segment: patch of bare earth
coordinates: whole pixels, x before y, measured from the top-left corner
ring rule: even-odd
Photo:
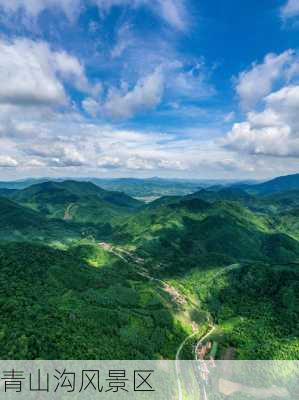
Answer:
[[[168,284],[164,283],[163,282],[163,287],[164,291],[168,293],[171,297],[172,301],[179,305],[185,305],[187,302],[184,296],[179,293],[176,289]]]
[[[66,209],[64,214],[64,218],[63,219],[67,221],[70,220],[72,220],[73,216],[73,214],[75,211],[76,205],[72,203],[68,205]]]

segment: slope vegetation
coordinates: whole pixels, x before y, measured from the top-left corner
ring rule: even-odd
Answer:
[[[253,191],[240,187],[204,189],[185,196],[164,196],[146,205],[122,193],[104,190],[89,182],[41,182],[21,190],[0,190],[0,213],[0,353],[2,358],[34,358],[113,359],[174,358],[181,343],[191,335],[195,339],[199,332],[205,332],[210,322],[214,324],[212,340],[220,344],[217,357],[221,358],[228,348],[233,348],[237,358],[298,358],[298,304],[299,298],[298,273],[299,257],[298,190],[278,191]],[[189,353],[185,348],[181,351],[188,357],[192,356],[192,343],[188,341]]]

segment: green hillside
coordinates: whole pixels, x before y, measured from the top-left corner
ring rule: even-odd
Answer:
[[[67,224],[63,221],[57,220],[49,220],[42,214],[29,208],[22,206],[8,199],[0,198],[0,240],[34,241],[43,242],[51,242],[55,241],[70,242],[74,240],[78,240],[84,236],[85,227],[75,226],[72,224]]]
[[[9,197],[20,204],[40,212],[50,218],[55,218],[82,223],[101,223],[110,222],[115,218],[126,213],[129,213],[142,206],[143,203],[130,197],[123,193],[105,191],[97,186],[89,182],[65,181],[63,182],[45,182],[31,186],[22,190],[16,191],[13,194],[9,193]]]
[[[66,251],[55,250],[44,246],[11,243],[0,246],[0,355],[2,359],[131,359],[172,358],[185,333],[179,323],[174,320],[167,302],[156,289],[154,284],[150,284],[135,273],[129,265],[109,256],[102,251],[88,246],[76,247]]]
[[[214,329],[209,339],[218,344],[217,358],[226,359],[228,353],[234,358],[246,360],[279,359],[287,359],[291,360],[298,359],[299,355],[298,327],[299,321],[299,264],[292,263],[288,264],[269,264],[261,262],[246,263],[224,268],[213,265],[205,268],[195,267],[188,273],[171,281],[187,296],[193,296],[195,292],[200,300],[202,312],[208,312],[213,323]],[[190,349],[185,354],[186,358],[193,356]]]
[[[288,191],[264,195],[250,194],[239,188],[218,188],[201,190],[185,196],[164,196],[147,205],[122,193],[108,191],[88,182],[65,181],[40,183],[21,190],[3,191],[0,200],[0,279],[8,283],[1,285],[0,300],[0,338],[2,358],[98,358],[111,359],[174,358],[181,342],[192,333],[194,342],[213,325],[214,331],[212,338],[219,344],[218,358],[224,357],[228,348],[233,348],[235,358],[299,358],[297,337],[299,288],[298,284],[299,254],[298,191]],[[182,350],[184,358],[192,358],[192,340]],[[16,339],[12,347],[12,336]]]
[[[200,199],[188,197],[170,204],[163,204],[159,207],[147,208],[128,219],[122,231],[116,232],[115,239],[128,244],[133,244],[135,248],[141,255],[165,262],[173,261],[175,265],[171,265],[171,271],[183,271],[190,268],[200,260],[204,263],[206,260],[214,258],[225,263],[235,262],[248,259],[255,260],[265,260],[286,261],[299,259],[299,243],[293,238],[272,228],[274,223],[270,215],[256,214],[236,202],[217,202],[210,204]]]
[[[20,205],[8,199],[4,198],[0,198],[0,207],[1,211],[0,218],[1,227],[4,228],[15,229],[25,227],[36,227],[44,224],[46,221],[39,213],[27,208]]]
[[[249,194],[244,190],[236,188],[231,187],[229,188],[220,188],[219,190],[203,189],[188,196],[190,198],[198,198],[207,201],[212,202],[224,200],[222,201],[233,201],[240,202],[244,204],[248,204],[252,203],[256,200],[255,197]]]
[[[250,193],[262,195],[272,194],[280,192],[296,190],[299,190],[299,174],[290,175],[278,177],[263,183],[252,185],[240,185]]]

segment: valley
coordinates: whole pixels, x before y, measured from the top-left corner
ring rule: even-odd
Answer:
[[[201,344],[210,341],[216,358],[257,359],[299,359],[299,227],[298,220],[299,198],[299,175],[292,175],[261,184],[212,184],[201,187],[197,183],[153,180],[142,189],[139,181],[106,182],[106,189],[88,181],[43,181],[23,187],[1,183],[0,196],[0,352],[3,359],[195,359]],[[147,202],[136,199],[154,195],[155,200]]]

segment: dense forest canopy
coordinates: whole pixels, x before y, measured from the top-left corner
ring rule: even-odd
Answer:
[[[277,179],[263,184],[201,187],[194,188],[192,182],[187,182],[184,190],[181,182],[163,184],[159,181],[150,181],[151,191],[156,183],[160,197],[150,202],[143,202],[124,193],[104,189],[91,182],[64,181],[41,182],[23,187],[0,188],[0,350],[2,359],[147,359],[174,358],[181,342],[192,333],[204,334],[212,323],[215,328],[211,339],[219,344],[217,358],[224,358],[228,348],[234,348],[234,357],[244,359],[298,359],[299,353],[299,175]],[[128,192],[135,190],[137,198],[142,198],[144,193],[138,191],[139,184],[131,180],[128,184]],[[192,359],[192,343],[188,343],[182,356]]]

